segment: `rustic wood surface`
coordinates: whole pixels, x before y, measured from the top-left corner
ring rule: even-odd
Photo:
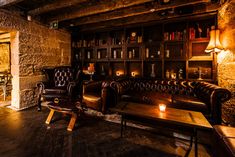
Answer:
[[[117,107],[112,109],[112,110],[124,115],[129,115],[141,117],[148,119],[175,124],[177,124],[183,126],[187,126],[195,128],[204,129],[212,129],[212,127],[202,113],[193,111],[177,109],[167,107],[165,112],[161,112],[159,109],[158,105],[148,105],[135,103],[129,102],[122,102],[124,103],[120,103]]]

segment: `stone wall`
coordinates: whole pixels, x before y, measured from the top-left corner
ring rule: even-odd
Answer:
[[[8,71],[10,68],[10,50],[9,52],[10,48],[10,45],[6,43],[1,43],[0,46],[0,72]]]
[[[28,21],[21,16],[14,13],[8,12],[4,10],[0,10],[0,30],[3,30],[11,32],[11,72],[13,76],[12,82],[13,86],[12,95],[12,107],[17,109],[21,109],[26,108],[30,106],[36,105],[37,101],[37,96],[36,83],[44,79],[44,75],[41,73],[40,69],[44,66],[49,66],[70,65],[71,61],[71,52],[70,45],[71,41],[70,37],[70,33],[60,30],[54,30],[33,21]]]
[[[235,57],[234,59],[235,51],[235,16],[234,12],[235,8],[235,0],[231,0],[223,5],[219,11],[218,18],[218,24],[219,28],[221,31],[221,42],[224,46],[225,50],[219,53],[218,56],[218,83],[219,85],[228,89],[232,92],[232,99],[229,101],[223,104],[222,111],[222,117],[226,123],[231,124],[229,125],[235,126]]]

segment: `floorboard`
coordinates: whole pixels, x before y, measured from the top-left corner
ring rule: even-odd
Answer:
[[[141,129],[132,127],[127,127],[124,138],[120,138],[120,124],[103,120],[101,117],[90,116],[86,115],[78,118],[74,131],[70,132],[66,130],[69,122],[69,117],[62,117],[59,113],[55,113],[52,123],[49,125],[45,124],[45,121],[49,112],[48,108],[43,108],[42,112],[37,112],[36,107],[17,112],[5,107],[0,107],[0,156],[3,157],[166,157],[185,156],[189,145],[188,141],[178,139],[178,138],[169,137]],[[210,146],[199,144],[199,156],[206,157],[210,157],[211,155]],[[189,155],[190,156],[194,156],[194,152],[193,148]]]

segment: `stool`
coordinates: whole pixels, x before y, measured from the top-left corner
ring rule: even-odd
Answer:
[[[214,155],[216,157],[235,157],[235,128],[233,127],[219,125],[215,125],[214,128],[214,149],[213,147]]]
[[[48,108],[50,109],[50,112],[45,123],[48,124],[50,124],[51,121],[55,111],[58,112],[66,114],[70,114],[71,116],[71,118],[69,124],[67,128],[68,131],[72,131],[74,127],[75,123],[77,119],[78,113],[79,115],[82,110],[83,109],[78,106],[80,106],[80,102],[67,101],[63,100],[64,101],[59,101],[58,103],[52,102],[48,104]]]

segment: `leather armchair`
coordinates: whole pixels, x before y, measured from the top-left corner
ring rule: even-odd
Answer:
[[[75,74],[75,70],[70,67],[57,67],[55,68],[47,68],[43,69],[43,70],[47,77],[47,81],[45,82],[39,82],[37,85],[39,93],[38,94],[38,108],[39,112],[41,109],[41,105],[42,101],[53,101],[55,97],[56,98],[61,99],[74,99],[81,98],[81,79],[80,75],[81,73],[79,69]]]
[[[90,81],[88,82],[84,82],[83,85],[83,103],[89,108],[91,108],[95,110],[100,111],[103,113],[106,113],[107,109],[109,108],[111,104],[110,102],[112,101],[109,99],[115,97],[110,95],[115,93],[112,92],[112,91],[110,87],[110,82],[108,81]]]

